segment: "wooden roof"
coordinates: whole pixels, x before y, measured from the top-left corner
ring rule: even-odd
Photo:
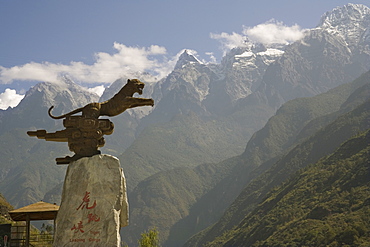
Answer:
[[[26,221],[27,219],[27,215],[29,215],[29,220],[54,220],[56,217],[57,213],[59,209],[59,206],[55,204],[46,203],[46,202],[41,201],[15,210],[10,211],[9,213],[11,217],[14,221]]]

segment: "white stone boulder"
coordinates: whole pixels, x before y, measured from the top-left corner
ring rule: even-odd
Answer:
[[[54,241],[54,247],[71,246],[120,246],[120,228],[128,225],[128,206],[125,179],[119,160],[115,157],[108,155],[96,155],[91,157],[85,157],[70,163],[68,167],[64,183],[61,205],[56,220],[56,231]]]

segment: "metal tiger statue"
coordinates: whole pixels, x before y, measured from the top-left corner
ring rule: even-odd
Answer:
[[[124,87],[110,99],[101,103],[91,103],[87,105],[60,116],[55,116],[50,113],[55,106],[51,106],[48,111],[49,116],[54,119],[60,119],[64,118],[63,124],[66,129],[52,133],[47,133],[46,130],[29,131],[26,133],[30,136],[35,136],[40,139],[45,139],[46,141],[67,142],[70,150],[76,154],[72,157],[68,156],[56,159],[57,164],[68,164],[71,162],[83,157],[89,157],[101,153],[97,148],[104,146],[105,142],[103,135],[109,135],[113,133],[114,125],[109,119],[99,119],[100,116],[116,116],[131,108],[143,106],[154,106],[154,99],[138,98],[132,97],[136,92],[141,96],[145,84],[137,79],[129,79]],[[75,117],[73,115],[81,112],[83,114]]]

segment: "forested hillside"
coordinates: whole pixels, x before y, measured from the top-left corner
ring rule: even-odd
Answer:
[[[348,86],[359,83],[357,89],[353,88],[353,93],[349,96],[347,100],[343,100],[341,106],[338,111],[323,115],[313,119],[300,127],[296,134],[292,136],[291,141],[280,144],[288,148],[282,153],[275,153],[275,157],[265,161],[258,168],[253,171],[254,179],[248,182],[241,193],[226,211],[222,217],[215,225],[196,235],[188,242],[187,246],[200,246],[223,234],[227,231],[238,225],[243,218],[251,212],[274,187],[279,185],[300,169],[312,163],[316,162],[321,158],[331,153],[343,142],[354,135],[369,128],[370,111],[369,98],[370,82],[369,77],[370,73],[366,73],[357,80],[350,84],[338,87],[328,93],[336,91],[339,95],[349,89]],[[277,135],[273,135],[267,138],[261,138],[262,142],[257,138],[257,142],[262,143],[275,143],[267,141],[276,139],[280,140],[285,132],[281,132],[277,131]],[[261,131],[256,133],[265,133],[277,115],[272,118]],[[320,96],[313,97],[311,102],[318,102]],[[271,149],[265,147],[266,152],[271,154]],[[285,106],[294,102],[293,101],[283,105],[282,110]],[[251,146],[252,138],[246,147]],[[307,100],[305,107],[310,104]],[[257,145],[255,149],[260,150]],[[355,108],[355,104],[360,104]],[[250,157],[254,157],[252,152]]]
[[[10,218],[9,214],[7,213],[12,210],[13,210],[13,206],[7,201],[1,193],[0,194],[0,224],[5,224],[9,222]]]
[[[261,203],[234,228],[226,232],[221,236],[206,244],[206,246],[344,246],[370,246],[370,148],[369,144],[370,136],[370,129],[344,142],[334,153],[307,167],[292,176],[280,186],[276,187],[268,193]]]

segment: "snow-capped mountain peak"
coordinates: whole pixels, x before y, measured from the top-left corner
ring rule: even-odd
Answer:
[[[333,26],[344,25],[348,23],[348,21],[353,20],[357,22],[361,22],[361,20],[365,19],[366,15],[370,15],[370,8],[364,5],[360,4],[354,4],[350,3],[341,7],[337,7],[335,8],[331,11],[326,12],[321,18],[319,26]]]
[[[318,28],[326,29],[331,33],[339,35],[343,37],[343,38],[350,46],[358,43],[363,35],[370,26],[370,8],[364,5],[360,4],[353,4],[349,3],[349,4],[336,8],[331,11],[326,12],[321,18]]]
[[[85,88],[75,83],[67,77],[62,77],[58,83],[43,82],[37,84],[33,87],[26,93],[25,97],[17,107],[22,107],[25,105],[33,105],[29,102],[37,101],[38,106],[51,107],[49,106],[55,105],[58,109],[62,104],[65,109],[62,110],[67,111],[72,109],[80,107],[85,104],[97,101],[99,97],[95,94],[91,93]]]
[[[194,63],[198,64],[202,64],[202,62],[193,55],[190,51],[186,50],[179,56],[179,58],[176,64],[175,69],[179,69],[188,64],[194,64]]]

